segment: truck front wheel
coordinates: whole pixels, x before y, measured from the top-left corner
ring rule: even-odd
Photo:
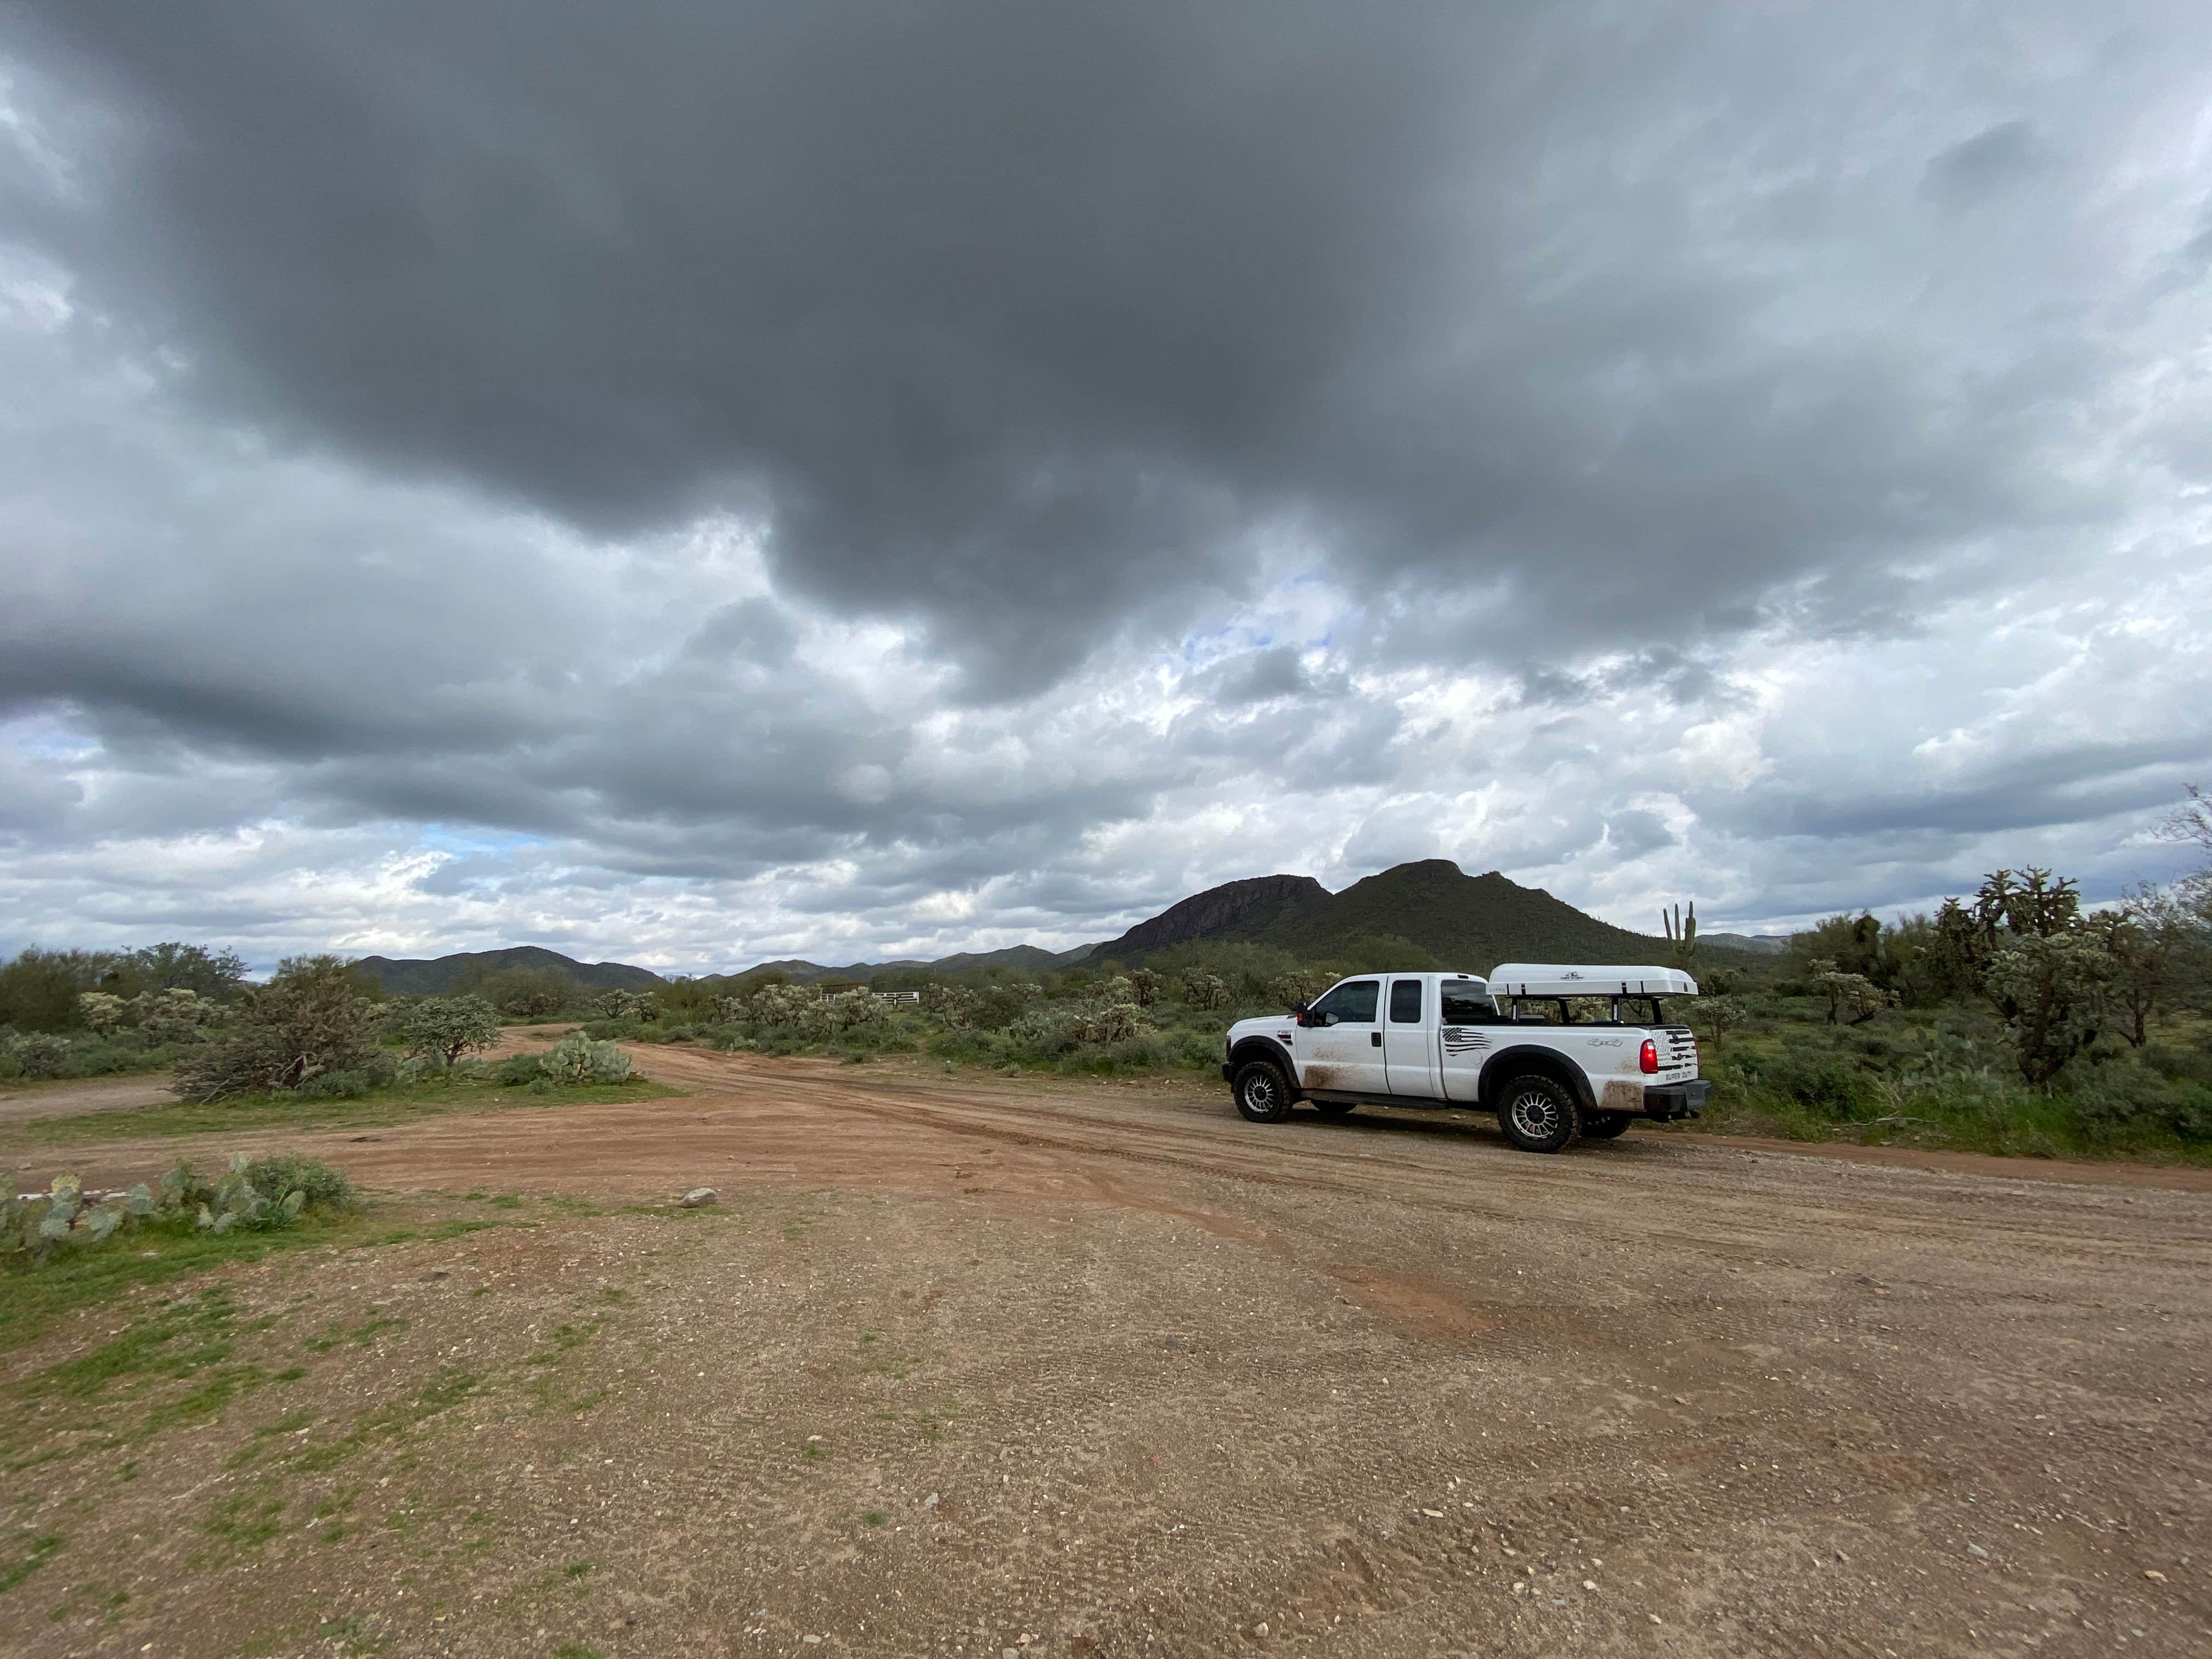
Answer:
[[[1266,1123],[1281,1122],[1289,1117],[1291,1108],[1291,1092],[1288,1079],[1279,1066],[1268,1060],[1250,1060],[1237,1071],[1231,1085],[1239,1114],[1249,1121]]]
[[[1501,1127],[1508,1139],[1523,1151],[1555,1154],[1571,1146],[1580,1133],[1576,1104],[1563,1085],[1548,1076],[1534,1073],[1513,1078],[1504,1085],[1498,1110]]]

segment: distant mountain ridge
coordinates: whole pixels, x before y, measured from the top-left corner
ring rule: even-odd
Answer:
[[[514,968],[562,972],[592,989],[643,989],[665,982],[661,976],[644,968],[617,963],[586,963],[543,947],[522,946],[483,951],[454,953],[432,959],[394,959],[376,956],[357,959],[352,965],[376,980],[388,994],[435,995],[446,994],[465,981]]]
[[[1041,972],[1071,965],[1089,954],[1097,947],[1087,945],[1056,953],[1029,944],[982,952],[963,952],[934,960],[902,959],[874,963],[858,963],[841,967],[823,965],[802,959],[784,959],[760,963],[744,972],[781,971],[796,982],[809,983],[828,979],[848,979],[865,983],[876,975],[899,969],[929,969],[958,973],[981,968],[1004,967]]]
[[[1496,871],[1471,878],[1449,860],[1435,859],[1399,865],[1332,894],[1311,878],[1279,875],[1233,882],[1193,896],[1091,951],[1089,960],[1134,965],[1170,945],[1194,941],[1247,942],[1278,946],[1312,958],[1339,955],[1361,939],[1395,936],[1419,947],[1455,968],[1485,975],[1502,961],[1657,963],[1665,960],[1667,941],[1606,924],[1541,890],[1523,887]]]
[[[780,971],[799,983],[843,979],[863,982],[895,969],[957,972],[995,966],[1041,974],[1083,963],[1135,966],[1170,946],[1196,941],[1247,942],[1273,945],[1316,960],[1340,955],[1359,941],[1384,936],[1402,939],[1456,969],[1486,975],[1500,962],[1659,963],[1667,960],[1668,941],[1607,924],[1540,889],[1523,887],[1496,871],[1471,878],[1449,860],[1435,859],[1395,866],[1333,894],[1312,877],[1279,874],[1236,880],[1188,896],[1109,941],[1055,952],[1030,944],[923,959],[827,965],[797,958],[761,963],[744,972]],[[592,989],[646,988],[665,981],[650,969],[619,963],[584,963],[543,947],[522,946],[425,959],[362,958],[356,964],[394,994],[440,994],[471,978],[515,967],[562,971]],[[1701,936],[1699,944],[1724,952],[1770,953],[1786,949],[1786,939],[1720,933]]]

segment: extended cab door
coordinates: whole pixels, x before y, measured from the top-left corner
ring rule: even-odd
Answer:
[[[1309,1012],[1310,1029],[1299,1032],[1300,1085],[1309,1090],[1358,1093],[1380,1099],[1389,1095],[1380,1017],[1381,980],[1376,976],[1343,981],[1315,1002]]]
[[[1438,1050],[1434,1034],[1433,986],[1419,975],[1397,975],[1389,981],[1382,1039],[1388,1085],[1391,1095],[1435,1099],[1443,1096],[1438,1071]]]
[[[1448,978],[1439,981],[1439,1042],[1442,1097],[1456,1102],[1478,1103],[1482,1070],[1501,1033],[1494,1029],[1499,1018],[1486,987],[1482,981]]]

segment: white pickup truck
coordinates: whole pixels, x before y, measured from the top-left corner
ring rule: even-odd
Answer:
[[[1224,1072],[1243,1117],[1255,1122],[1282,1122],[1301,1098],[1336,1116],[1365,1102],[1413,1108],[1472,1108],[1495,1112],[1507,1137],[1525,1151],[1560,1152],[1581,1136],[1613,1139],[1638,1117],[1662,1120],[1698,1115],[1711,1086],[1699,1077],[1696,1039],[1688,1026],[1664,1022],[1662,999],[1698,994],[1696,981],[1677,969],[1502,963],[1486,978],[1463,973],[1376,973],[1351,976],[1293,1013],[1240,1020],[1228,1030]]]

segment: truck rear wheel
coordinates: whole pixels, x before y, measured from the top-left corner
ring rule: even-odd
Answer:
[[[1498,1111],[1501,1127],[1508,1139],[1522,1150],[1541,1153],[1557,1153],[1571,1146],[1580,1133],[1577,1106],[1565,1087],[1553,1078],[1539,1073],[1528,1073],[1509,1079],[1500,1097]]]
[[[1250,1121],[1264,1123],[1281,1122],[1290,1115],[1291,1106],[1291,1087],[1279,1066],[1269,1060],[1257,1060],[1244,1064],[1235,1074],[1231,1088],[1240,1115]]]
[[[1619,1138],[1631,1125],[1633,1120],[1629,1114],[1613,1112],[1596,1112],[1585,1115],[1582,1120],[1581,1133],[1587,1138],[1603,1139]]]

